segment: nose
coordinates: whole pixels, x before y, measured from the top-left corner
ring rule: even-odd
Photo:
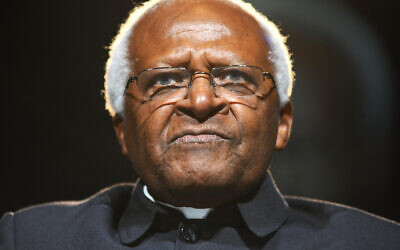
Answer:
[[[220,98],[215,96],[214,89],[210,82],[210,77],[206,74],[195,74],[193,76],[192,83],[189,89],[188,88],[187,98],[184,99],[176,103],[176,113],[179,115],[187,115],[192,117],[201,122],[205,121],[211,117],[217,114],[227,114],[229,111],[229,105],[228,101],[224,98]]]

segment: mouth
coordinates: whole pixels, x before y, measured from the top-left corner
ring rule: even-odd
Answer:
[[[195,143],[199,144],[212,143],[222,142],[230,140],[229,136],[223,133],[216,131],[209,131],[205,130],[203,131],[184,131],[174,136],[170,143],[173,144],[191,144]]]

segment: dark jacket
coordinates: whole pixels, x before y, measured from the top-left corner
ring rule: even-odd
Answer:
[[[258,190],[247,199],[213,210],[205,220],[189,220],[173,209],[154,203],[147,199],[143,193],[143,184],[139,182],[136,186],[129,184],[120,184],[105,189],[87,199],[76,202],[61,202],[39,205],[4,214],[0,222],[0,249],[129,249],[133,248],[148,249],[302,249],[400,249],[400,226],[396,223],[356,209],[332,203],[294,197],[282,197],[274,184],[272,177],[268,175]]]

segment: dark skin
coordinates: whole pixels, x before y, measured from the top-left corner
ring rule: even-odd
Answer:
[[[137,90],[133,84],[125,99],[125,118],[121,119],[118,115],[114,117],[114,126],[124,154],[130,158],[137,172],[148,187],[151,194],[158,200],[177,206],[185,206],[201,208],[216,207],[239,199],[258,187],[264,177],[274,150],[284,149],[288,141],[292,124],[292,107],[289,102],[280,110],[279,99],[275,88],[268,95],[255,101],[256,105],[248,105],[243,102],[215,96],[214,91],[206,75],[200,75],[194,78],[192,87],[188,91],[186,97],[176,102],[159,106],[133,98]],[[136,73],[144,69],[163,66],[175,67],[180,66],[187,67],[191,72],[200,71],[207,72],[213,67],[225,65],[242,64],[260,66],[264,71],[273,72],[273,66],[267,59],[269,48],[262,31],[253,18],[223,2],[214,0],[194,1],[172,1],[171,5],[160,5],[155,12],[146,15],[135,28],[129,49],[131,59],[134,64],[132,71]],[[271,84],[271,80],[266,79],[264,84]]]

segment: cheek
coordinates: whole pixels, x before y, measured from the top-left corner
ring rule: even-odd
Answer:
[[[151,111],[144,105],[135,110],[135,112],[127,112],[127,127],[126,129],[129,135],[127,144],[130,157],[132,161],[135,161],[133,165],[142,166],[149,166],[149,163],[156,164],[161,155],[165,152],[167,143],[166,137],[166,133],[169,123],[169,119],[173,111],[173,107],[166,106],[160,107]]]
[[[242,105],[232,105],[232,110],[236,118],[239,122],[241,137],[240,151],[246,159],[255,163],[260,161],[263,162],[270,157],[273,151],[277,132],[277,117],[275,112],[270,112],[273,110],[267,106],[260,105],[257,109],[252,109]]]

